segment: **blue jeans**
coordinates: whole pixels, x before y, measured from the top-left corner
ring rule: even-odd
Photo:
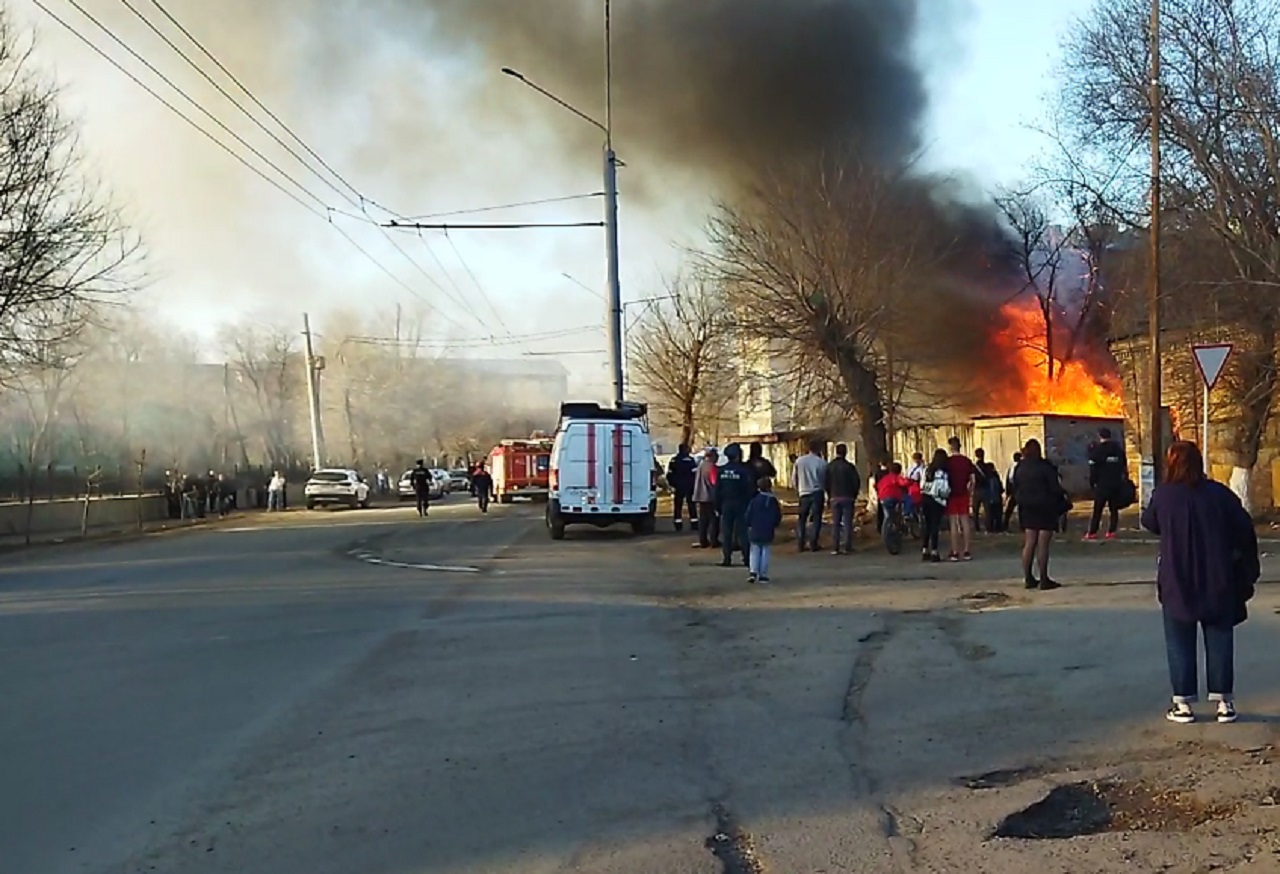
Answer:
[[[1202,627],[1208,695],[1210,701],[1232,700],[1233,695],[1234,677],[1233,626],[1215,626],[1177,620],[1164,611],[1164,626],[1168,664],[1174,702],[1190,703],[1196,701],[1198,696],[1197,629]]]
[[[812,518],[813,524],[813,532],[810,544],[811,548],[816,551],[818,547],[824,507],[824,495],[821,491],[800,496],[799,505],[798,531],[797,535],[799,544],[802,548],[806,542],[807,524]]]
[[[278,511],[283,510],[283,492],[278,490],[268,490],[268,511]]]
[[[852,552],[854,499],[850,498],[834,498],[831,503],[834,548],[848,552]]]
[[[769,570],[772,548],[772,544],[766,543],[750,543],[749,565],[751,574],[759,579],[767,579]]]

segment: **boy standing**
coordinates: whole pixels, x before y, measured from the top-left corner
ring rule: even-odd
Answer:
[[[778,528],[782,521],[781,506],[772,492],[772,481],[767,477],[762,477],[758,482],[758,492],[747,505],[745,516],[749,545],[749,582],[765,584],[769,582],[768,574],[773,542]]]

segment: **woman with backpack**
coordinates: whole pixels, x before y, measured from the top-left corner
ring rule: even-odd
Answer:
[[[921,508],[924,522],[923,538],[922,561],[940,562],[939,543],[940,532],[951,490],[947,471],[948,453],[939,447],[935,453],[923,476]]]

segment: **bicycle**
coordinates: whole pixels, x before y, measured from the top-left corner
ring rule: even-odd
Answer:
[[[892,555],[900,554],[902,547],[904,533],[907,527],[901,502],[895,501],[885,514],[882,529],[882,538],[888,552]]]

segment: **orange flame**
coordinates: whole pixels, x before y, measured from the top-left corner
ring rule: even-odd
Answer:
[[[1062,361],[1055,356],[1052,380],[1048,371],[1043,314],[1034,302],[1019,301],[1003,306],[1001,313],[1004,324],[990,340],[1011,378],[993,388],[991,402],[1002,414],[1042,413],[1115,418],[1123,417],[1123,400],[1107,383],[1115,384],[1114,379],[1096,377],[1081,360]]]

